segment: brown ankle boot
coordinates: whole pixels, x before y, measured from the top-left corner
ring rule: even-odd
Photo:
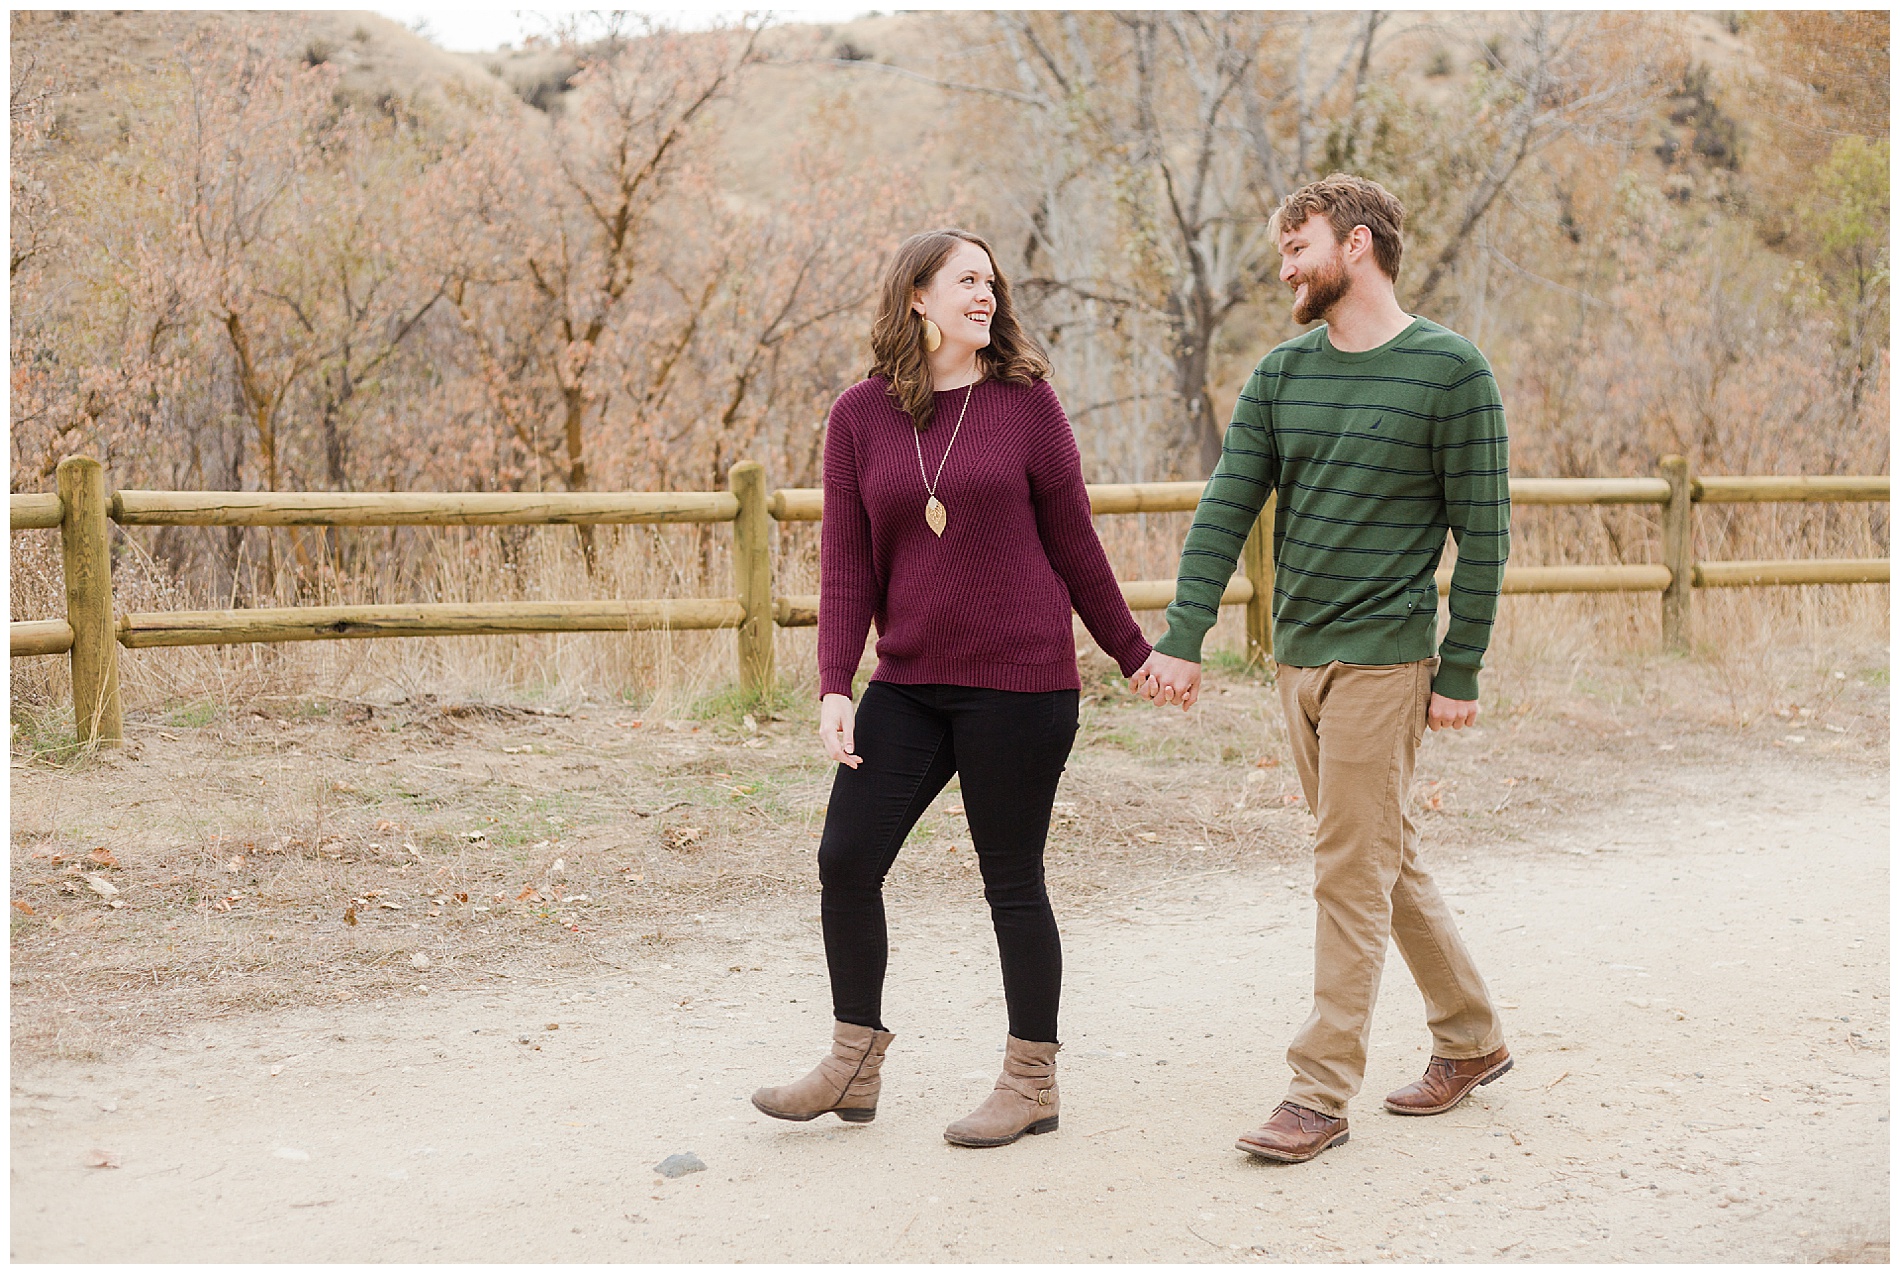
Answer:
[[[807,1076],[791,1084],[757,1090],[750,1100],[757,1109],[773,1118],[806,1122],[824,1113],[834,1113],[845,1122],[868,1123],[875,1118],[880,1085],[880,1069],[886,1048],[895,1037],[892,1033],[836,1021],[831,1051]]]
[[[946,1128],[944,1136],[950,1143],[968,1147],[991,1147],[1011,1144],[1023,1136],[1055,1131],[1059,1122],[1059,1095],[1055,1078],[1055,1056],[1060,1046],[1052,1042],[1027,1042],[1008,1035],[1002,1073],[988,1098],[974,1112]]]

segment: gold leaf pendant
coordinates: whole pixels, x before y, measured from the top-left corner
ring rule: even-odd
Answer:
[[[943,535],[947,525],[947,512],[944,505],[933,495],[927,501],[925,512],[925,520],[930,529],[939,537]]]

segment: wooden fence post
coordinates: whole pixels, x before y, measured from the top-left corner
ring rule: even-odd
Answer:
[[[1270,493],[1243,547],[1242,560],[1244,573],[1253,586],[1253,597],[1246,603],[1247,661],[1249,666],[1271,664],[1272,656],[1271,614],[1274,585],[1273,533],[1277,495]]]
[[[69,457],[58,463],[56,478],[63,509],[61,532],[68,621],[73,631],[71,665],[77,741],[118,745],[124,740],[109,545],[109,507],[102,465],[87,457]]]
[[[734,465],[729,474],[729,488],[740,504],[734,522],[733,569],[737,596],[747,615],[736,633],[742,690],[760,694],[770,693],[775,683],[775,629],[772,595],[771,527],[763,465],[748,461]]]
[[[1662,594],[1661,626],[1665,646],[1682,652],[1689,648],[1695,563],[1694,556],[1692,511],[1693,485],[1686,459],[1671,454],[1660,461],[1659,470],[1670,489],[1669,499],[1662,509],[1662,542],[1664,563],[1671,570],[1671,582]]]

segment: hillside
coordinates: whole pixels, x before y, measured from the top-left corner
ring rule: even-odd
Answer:
[[[1235,393],[1263,351],[1294,334],[1265,217],[1292,186],[1342,167],[1381,179],[1408,208],[1400,302],[1471,337],[1495,368],[1509,413],[1513,471],[1527,475],[1646,474],[1673,452],[1702,472],[1884,472],[1889,394],[1887,24],[1882,14],[1832,13],[901,13],[836,24],[630,35],[455,55],[373,14],[46,10],[14,14],[12,490],[44,490],[61,455],[98,454],[119,486],[250,489],[715,489],[740,458],[763,462],[774,485],[816,482],[828,405],[869,366],[866,337],[878,272],[903,235],[954,220],[990,237],[1028,329],[1045,347],[1092,481],[1198,478],[1212,468]],[[453,550],[424,536],[138,533],[127,587],[237,600],[570,595],[575,587],[702,594],[727,566],[708,539],[611,537],[605,561],[570,540],[479,537]],[[1710,557],[1879,556],[1889,537],[1884,508],[1744,510],[1708,525]],[[1550,563],[1654,561],[1659,529],[1646,509],[1546,509],[1518,519],[1513,552]],[[1167,573],[1179,529],[1163,518],[1111,536],[1121,567],[1141,579]],[[43,612],[62,585],[15,549],[15,607]],[[788,532],[780,548],[787,579],[815,570],[813,542]]]

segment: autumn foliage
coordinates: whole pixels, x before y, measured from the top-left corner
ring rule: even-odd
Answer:
[[[1201,477],[1236,388],[1265,349],[1294,333],[1264,218],[1290,186],[1343,166],[1387,182],[1412,210],[1401,301],[1477,339],[1500,372],[1520,474],[1649,474],[1661,453],[1683,452],[1700,472],[1885,472],[1888,400],[1887,20],[1885,14],[1640,14],[958,13],[866,20],[844,32],[746,23],[689,33],[625,20],[551,33],[535,54],[562,70],[530,91],[476,71],[426,92],[364,87],[347,53],[391,36],[358,28],[341,52],[310,35],[311,14],[175,21],[168,52],[87,78],[67,62],[79,23],[109,39],[118,15],[44,13],[13,16],[11,490],[45,491],[62,455],[95,454],[119,487],[386,490],[716,489],[739,459],[760,459],[778,486],[815,482],[828,402],[866,367],[870,292],[881,257],[906,233],[954,219],[984,232],[1004,253],[1096,481]],[[710,530],[673,532],[298,533],[163,531],[124,538],[127,585],[240,606],[276,599],[502,596],[578,590],[698,593],[724,566]],[[1886,553],[1884,509],[1722,520],[1705,556]],[[1645,560],[1653,554],[1653,516],[1558,513],[1519,529],[1524,560]],[[1145,538],[1104,526],[1126,576],[1168,574],[1175,528],[1161,518]],[[43,563],[15,537],[15,617],[35,617],[57,603]],[[781,570],[810,586],[810,536],[784,535]]]

